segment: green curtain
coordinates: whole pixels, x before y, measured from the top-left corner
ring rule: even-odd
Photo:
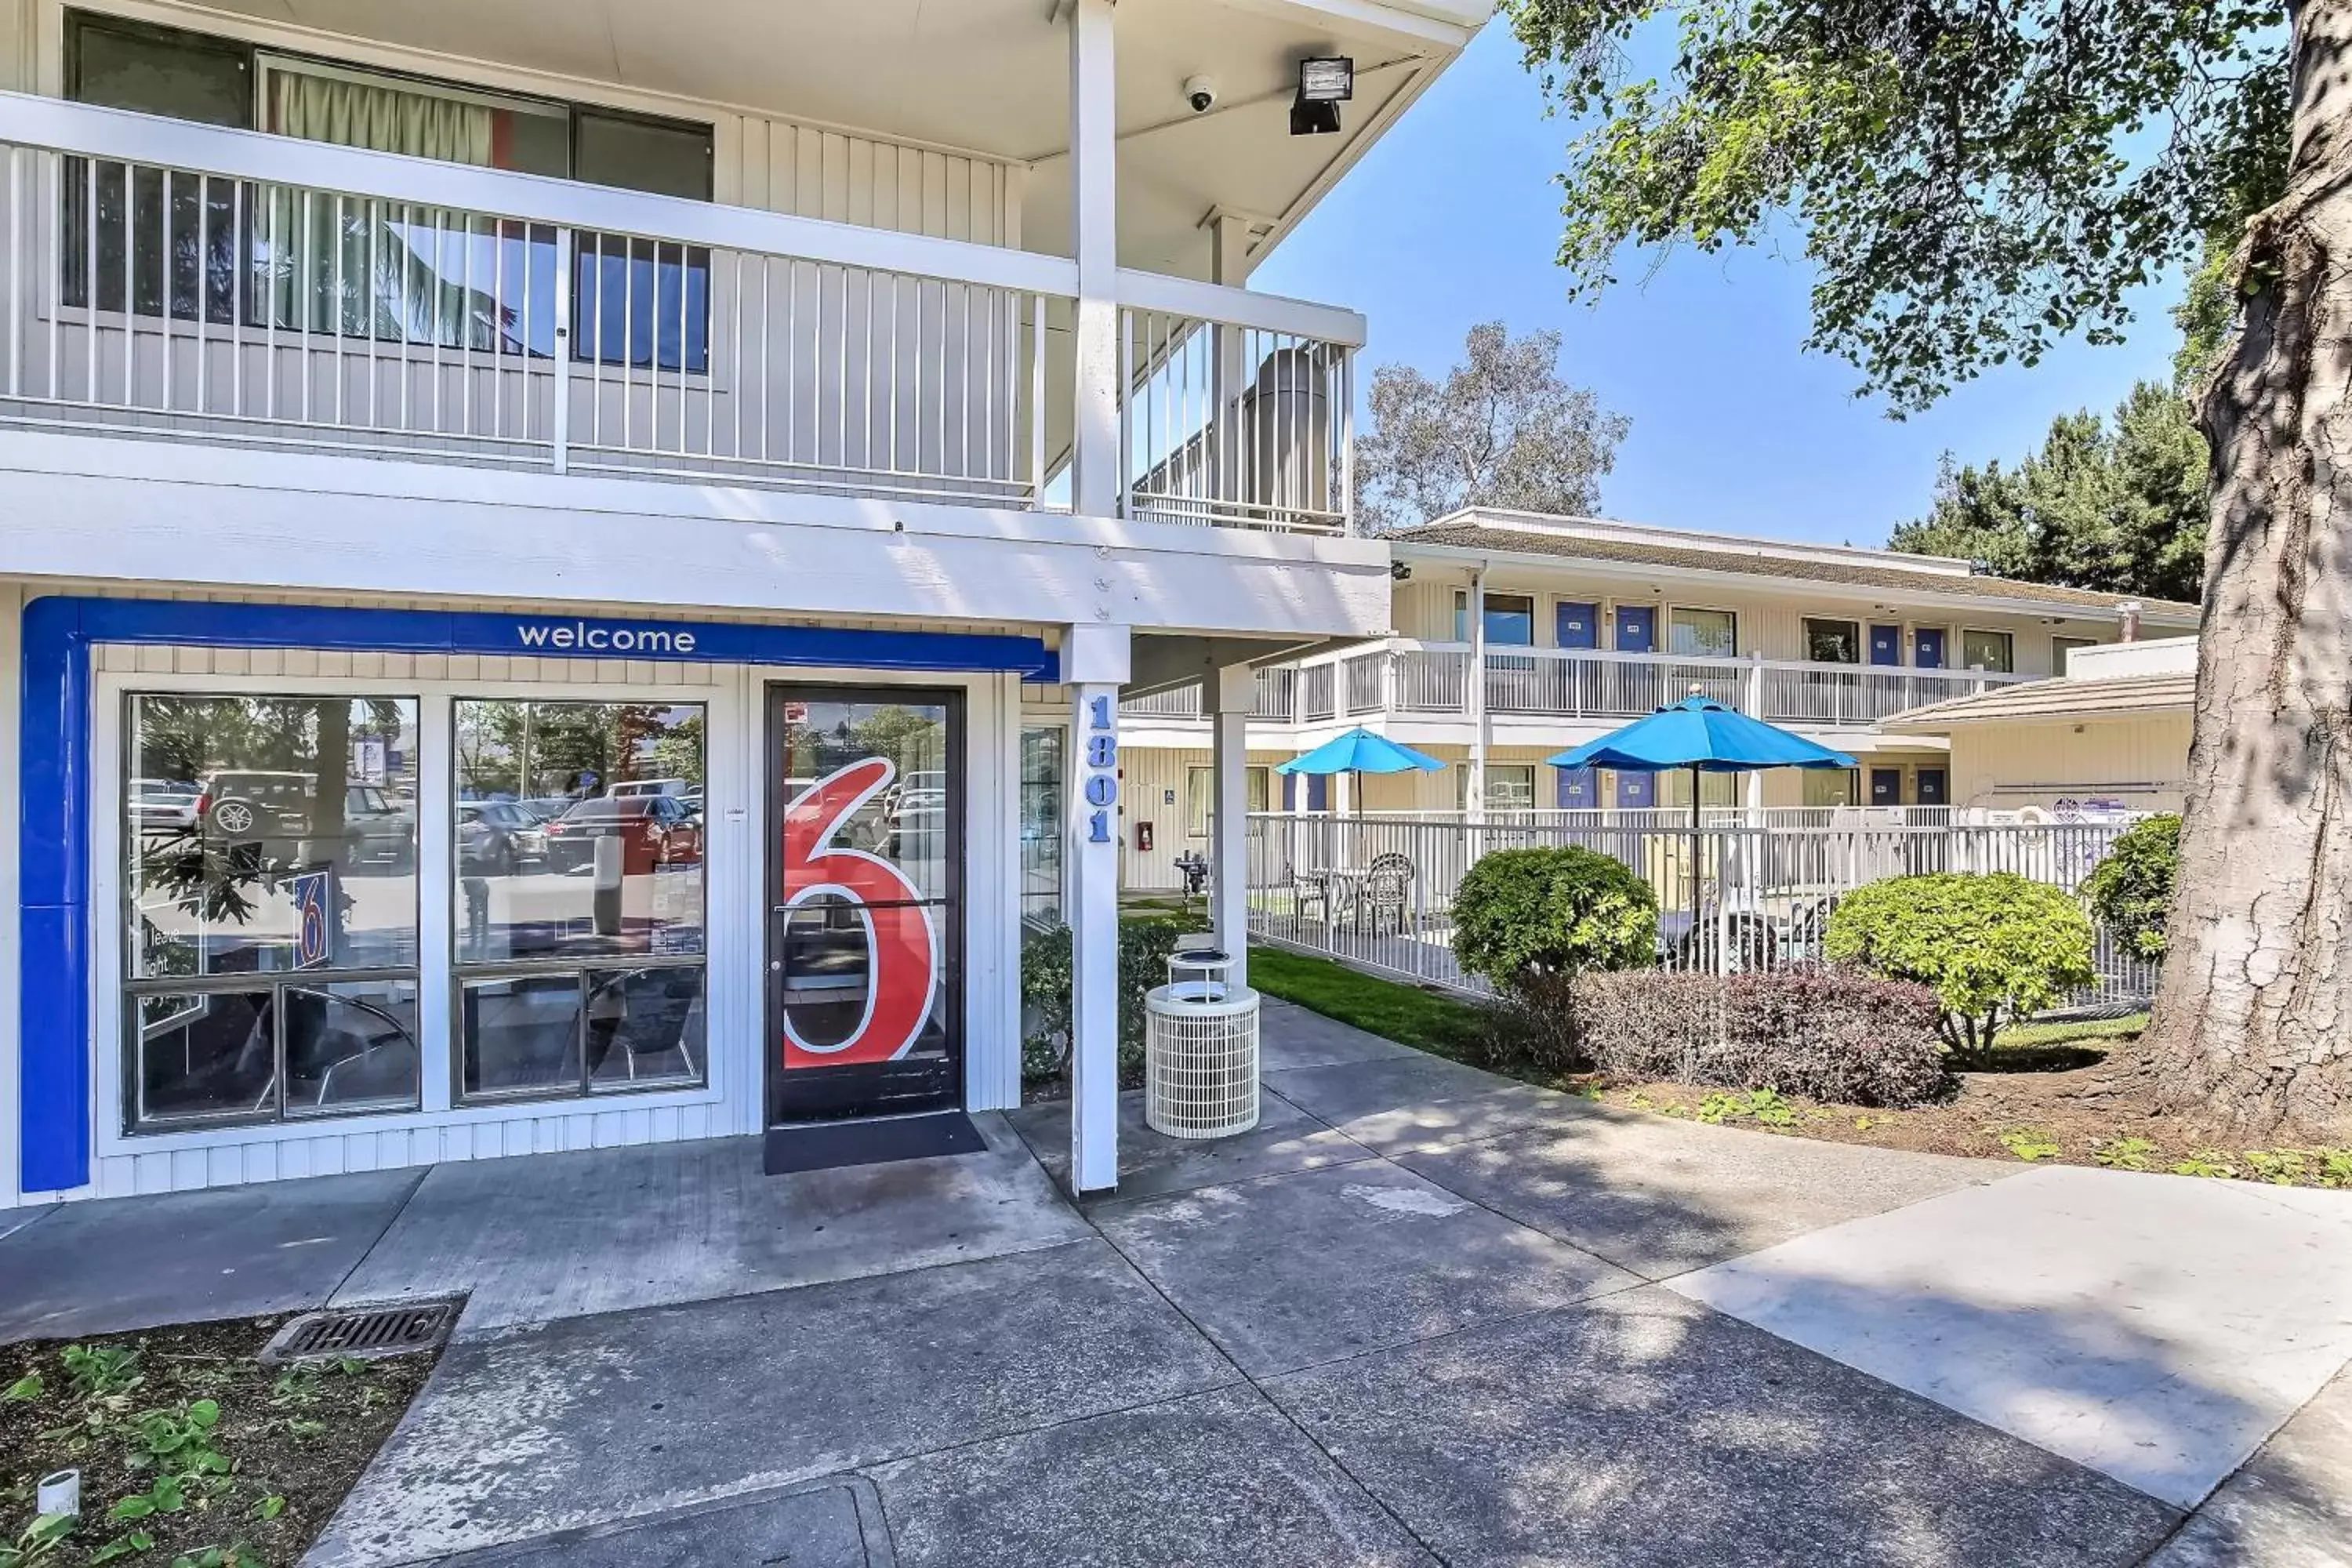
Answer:
[[[498,229],[492,221],[459,212],[279,188],[270,192],[268,230],[270,300],[280,327],[409,342],[488,348],[495,342],[499,303],[488,288]],[[269,126],[278,133],[351,147],[487,167],[491,165],[494,110],[484,105],[381,85],[279,68],[270,74]]]

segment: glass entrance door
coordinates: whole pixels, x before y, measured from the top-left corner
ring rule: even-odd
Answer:
[[[911,688],[771,687],[767,725],[772,831],[768,879],[768,1098],[771,1126],[954,1109],[962,1105],[962,709],[961,693]]]

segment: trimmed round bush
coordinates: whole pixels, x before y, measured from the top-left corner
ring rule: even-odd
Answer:
[[[1940,1010],[1938,1027],[1955,1055],[1975,1058],[1990,1048],[2001,1025],[2051,1006],[2095,980],[2093,924],[2080,904],[2064,890],[2011,873],[1972,874],[1947,873],[1891,879],[1867,885],[1843,899],[1831,917],[1824,938],[1824,954],[1832,963],[1856,963],[1888,978],[1915,981],[1934,990]]]
[[[2120,835],[2084,883],[2083,892],[2095,916],[2139,958],[2160,962],[2167,950],[2167,930],[2178,873],[2180,816],[2175,813],[2149,816]]]
[[[1481,858],[1465,874],[1453,903],[1454,951],[1465,969],[1507,989],[1518,989],[1537,978],[1649,965],[1655,961],[1658,920],[1655,894],[1646,882],[1612,857],[1578,847],[1539,847],[1498,851]]]

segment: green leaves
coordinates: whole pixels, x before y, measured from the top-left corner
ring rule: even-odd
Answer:
[[[2278,6],[2249,0],[2153,0],[2150,5],[2091,6],[2058,0],[1991,6],[1941,0],[1895,8],[1865,0],[1508,0],[1504,8],[1549,96],[1579,126],[1568,150],[1560,259],[1585,293],[1611,283],[1623,248],[1759,244],[1792,221],[1817,271],[1811,348],[1848,359],[1898,412],[1920,408],[1992,363],[2033,362],[2059,338],[2113,339],[2131,318],[2128,290],[2196,254],[2209,227],[2236,222],[2276,196],[2287,139],[2284,39]],[[1679,49],[1665,79],[1622,78],[1623,62],[1671,24]]]
[[[8,1385],[5,1390],[0,1390],[0,1404],[29,1402],[38,1398],[44,1391],[45,1384],[42,1376],[37,1371],[24,1374]]]
[[[2004,1132],[2000,1140],[2014,1157],[2023,1162],[2035,1163],[2054,1157],[2063,1152],[2061,1146],[2046,1135],[2033,1130],[2021,1128]]]
[[[2174,813],[2149,816],[2119,836],[2084,884],[2084,895],[2097,918],[2144,959],[2160,962],[2167,949],[2166,931],[2178,876],[2180,816]]]
[[[1971,1057],[1989,1049],[2002,1020],[2039,1012],[2095,980],[2093,927],[2080,905],[2061,889],[2012,874],[1943,874],[1890,879],[1867,885],[1840,900],[1824,934],[1824,956],[1833,963],[1856,963],[1887,977],[1917,981],[1934,990],[1943,1013],[1941,1026],[1956,1056]]]
[[[1629,968],[1652,963],[1656,952],[1657,911],[1655,894],[1647,883],[1614,858],[1579,847],[1546,847],[1494,851],[1476,861],[1464,876],[1454,906],[1454,949],[1464,968],[1508,988],[1525,976]]]

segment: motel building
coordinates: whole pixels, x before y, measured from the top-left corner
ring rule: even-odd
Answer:
[[[1448,816],[1600,810],[1690,810],[1688,775],[1556,769],[1547,760],[1696,691],[1856,758],[1854,769],[1706,775],[1702,805],[1781,813],[1766,820],[1823,823],[1848,807],[1928,821],[1948,812],[2049,812],[2068,801],[2113,800],[2127,810],[2177,799],[2186,744],[2186,692],[2154,689],[2128,726],[2067,707],[2111,703],[2114,693],[2053,677],[2180,665],[2177,639],[2198,626],[2198,605],[2002,579],[1955,558],[1599,520],[1474,509],[1392,534],[1391,636],[1261,668],[1255,679],[1244,787],[1252,812]],[[1126,703],[1127,885],[1140,890],[1181,888],[1184,858],[1206,855],[1213,810],[1210,725],[1192,689],[1135,695]],[[1276,773],[1276,764],[1360,725],[1444,761],[1437,773],[1300,778]],[[2032,724],[2067,721],[2063,746]]]
[[[1252,293],[1250,275],[1459,54],[1486,14],[1485,0],[1013,0],[680,8],[646,0],[340,5],[325,0],[0,0],[0,1205],[638,1142],[764,1134],[772,1171],[974,1147],[971,1113],[1018,1103],[1023,935],[1066,922],[1077,968],[1073,1171],[1088,1190],[1116,1182],[1113,973],[1124,800],[1120,701],[1191,691],[1220,807],[1218,935],[1241,950],[1245,734],[1256,670],[1391,633],[1390,548],[1356,531],[1350,422],[1366,322],[1344,306]]]

